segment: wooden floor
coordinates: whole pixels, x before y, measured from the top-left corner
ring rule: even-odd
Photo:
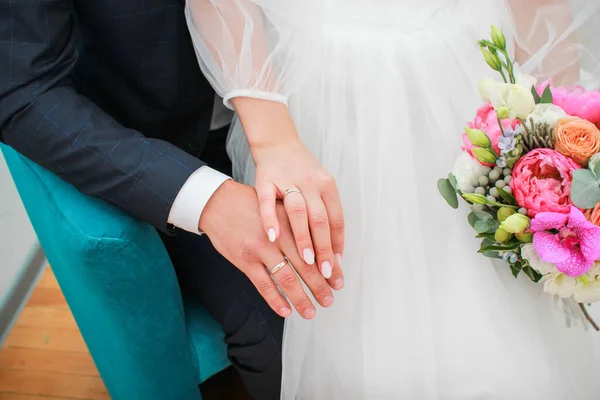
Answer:
[[[66,302],[50,269],[48,267],[0,351],[0,400],[97,400],[110,399],[96,368],[74,321]]]

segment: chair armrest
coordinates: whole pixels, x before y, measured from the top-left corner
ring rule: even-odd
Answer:
[[[6,146],[1,147],[34,228],[95,362],[113,399],[118,400],[131,400],[200,399],[197,375],[186,332],[185,318],[181,295],[171,261],[155,229],[102,201],[83,194],[57,176],[25,158]]]

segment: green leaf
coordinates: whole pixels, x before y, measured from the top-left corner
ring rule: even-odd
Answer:
[[[600,178],[600,167],[598,166],[600,163],[600,153],[597,153],[591,157],[589,161],[588,168],[589,170],[593,171],[596,176],[596,178]]]
[[[480,238],[487,239],[487,240],[494,241],[495,239],[495,234],[493,233],[479,233],[476,237],[476,238]]]
[[[438,182],[438,189],[440,193],[451,207],[455,209],[458,208],[458,199],[456,194],[456,190],[452,186],[448,179],[439,179]]]
[[[512,273],[515,278],[517,278],[522,269],[521,267],[521,263],[519,262],[517,262],[513,264],[510,264],[510,268]]]
[[[479,217],[473,212],[472,212],[468,214],[467,218],[470,225],[474,228],[477,221],[479,221]]]
[[[550,87],[550,85],[548,84],[542,94],[540,101],[541,104],[551,104],[553,101],[553,96]]]
[[[476,232],[481,233],[485,233],[489,232],[493,229],[494,229],[496,225],[494,221],[490,219],[487,219],[483,220],[478,220],[473,226]]]
[[[486,211],[482,210],[476,210],[475,208],[472,212],[480,219],[486,220],[489,219],[495,219],[494,215]]]
[[[482,240],[480,248],[483,248],[495,245],[497,245],[497,243],[493,240],[495,239],[489,239],[485,238],[487,239]]]
[[[448,176],[448,180],[450,184],[455,191],[457,190],[457,181],[455,176],[451,173]]]
[[[528,265],[522,268],[523,271],[532,281],[537,283],[542,277],[542,275],[537,271],[530,266]]]
[[[503,189],[501,188],[496,187],[497,190],[499,194],[503,199],[505,201],[510,205],[515,206],[519,205],[518,204],[514,196]]]
[[[486,246],[481,248],[478,252],[481,253],[488,251],[511,251],[516,250],[518,246],[514,246],[494,245],[489,245],[491,246]]]
[[[595,164],[593,171],[597,179],[600,179],[600,162],[599,162]]]
[[[517,248],[518,247],[523,244],[523,243],[514,237],[512,239],[505,243],[503,243],[503,246],[509,246]]]
[[[502,259],[502,258],[500,254],[501,253],[489,251],[486,251],[482,253],[485,257],[497,259]]]
[[[586,169],[581,169],[573,171],[572,176],[573,177],[570,195],[574,205],[580,208],[587,209],[593,208],[600,200],[600,186],[598,181],[592,172]]]
[[[491,234],[492,238],[486,238],[482,240],[480,248],[483,249],[492,246],[496,246],[497,244],[493,238],[493,234]],[[499,252],[493,251],[482,251],[484,252],[480,253],[489,258],[492,258],[501,259],[501,256]]]
[[[535,104],[539,104],[541,99],[535,87],[535,85],[533,85],[531,89],[531,92],[535,101]]]

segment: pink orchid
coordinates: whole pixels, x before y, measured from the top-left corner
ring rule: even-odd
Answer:
[[[581,276],[587,272],[596,260],[600,258],[600,228],[585,219],[584,214],[574,206],[570,206],[569,214],[550,212],[539,212],[532,221],[530,229],[534,232],[533,245],[543,262],[554,263],[557,269],[571,277]]]

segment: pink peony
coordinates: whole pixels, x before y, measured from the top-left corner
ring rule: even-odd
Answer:
[[[488,103],[479,108],[473,121],[472,121],[467,124],[468,128],[481,130],[487,134],[496,152],[500,154],[500,150],[498,146],[498,139],[503,136],[499,127],[496,113],[490,101]],[[468,152],[471,157],[475,158],[472,152],[472,150],[475,146],[470,142],[466,133],[466,132],[462,134],[463,142],[462,150]],[[503,128],[507,129],[510,125],[514,129],[519,122],[518,120],[512,121],[508,119],[502,121]],[[489,166],[493,166],[493,164],[485,164]]]
[[[541,260],[548,263],[554,263],[558,270],[571,277],[581,276],[586,273],[600,256],[600,228],[585,219],[584,214],[574,206],[570,206],[568,214],[551,212],[540,212],[531,222],[530,230],[534,231],[533,240],[533,245]]]
[[[569,197],[572,178],[572,171],[581,168],[577,163],[565,156],[551,149],[540,148],[532,151],[523,156],[514,166],[510,186],[519,205],[526,208],[530,217],[535,217],[537,213],[547,212],[569,213],[571,202]]]
[[[548,84],[550,84],[553,97],[553,103],[563,109],[568,115],[578,117],[590,121],[600,128],[600,90],[588,91],[579,86],[571,87],[552,87],[551,79],[537,86],[536,89],[540,95]]]

